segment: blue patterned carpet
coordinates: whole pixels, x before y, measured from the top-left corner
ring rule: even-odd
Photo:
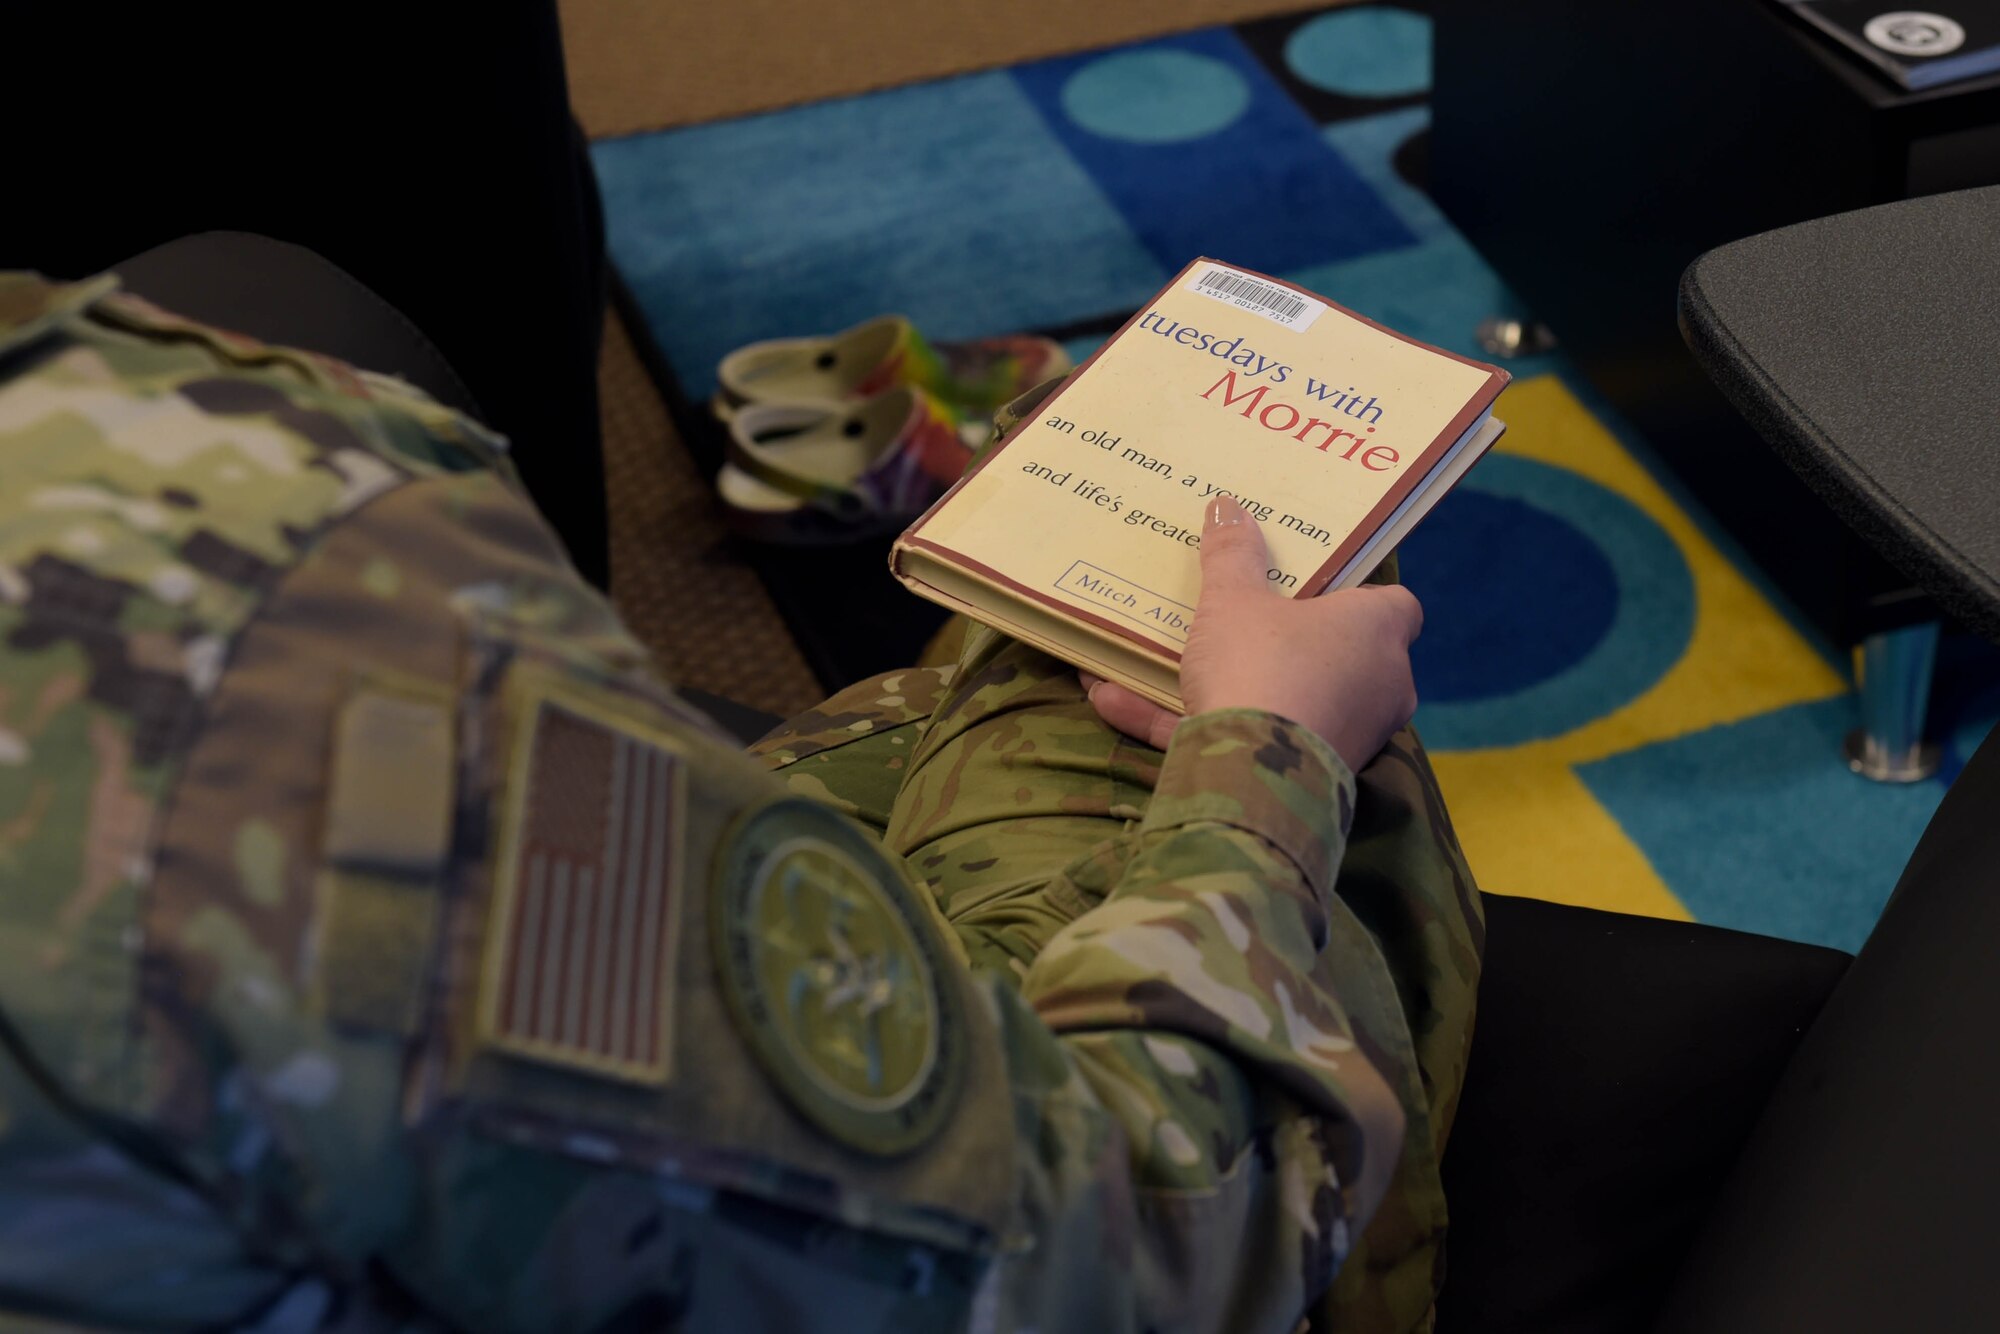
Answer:
[[[890,310],[906,314],[935,339],[1034,329],[1063,338],[1081,356],[1196,253],[1282,275],[1418,337],[1473,355],[1476,323],[1515,306],[1505,287],[1423,193],[1430,20],[1416,6],[1348,8],[1192,34],[595,146],[617,261],[681,401],[702,401],[721,355],[752,339],[831,331]],[[1719,923],[1854,949],[1864,937],[1950,777],[2000,713],[2000,665],[1984,647],[1948,640],[1932,714],[1950,754],[1940,779],[1899,789],[1870,785],[1845,772],[1836,743],[1853,718],[1847,664],[1812,638],[1559,354],[1513,363],[1518,382],[1499,404],[1511,434],[1406,546],[1404,571],[1429,612],[1417,653],[1420,716],[1474,868],[1487,889]]]

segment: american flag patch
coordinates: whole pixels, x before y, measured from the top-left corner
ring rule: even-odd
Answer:
[[[680,882],[683,761],[668,745],[614,715],[542,697],[532,702],[514,760],[496,889],[500,906],[486,951],[480,1028],[483,1044],[541,1062],[572,1066],[607,1077],[658,1085],[668,1079]]]

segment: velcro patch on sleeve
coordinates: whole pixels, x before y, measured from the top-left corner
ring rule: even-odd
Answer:
[[[335,741],[337,760],[330,782],[324,853],[330,863],[427,881],[435,876],[446,858],[452,824],[454,737],[451,709],[444,702],[367,690],[348,701],[337,720]]]
[[[520,713],[508,780],[496,880],[497,905],[485,950],[479,1024],[481,1044],[516,1056],[623,1081],[659,1085],[669,1078],[675,962],[682,887],[685,761],[668,736],[584,701],[531,695]]]
[[[314,1007],[340,1028],[408,1037],[418,1031],[431,972],[440,904],[439,883],[448,862],[454,815],[455,734],[449,693],[420,681],[365,681],[341,707],[334,728],[320,871],[317,882],[318,939],[311,989]]]

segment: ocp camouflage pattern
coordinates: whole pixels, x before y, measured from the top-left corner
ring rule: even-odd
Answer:
[[[1188,720],[1164,755],[1105,730],[1067,668],[985,630],[969,634],[957,664],[887,674],[843,692],[742,756],[658,680],[609,607],[579,581],[515,484],[500,441],[399,383],[191,324],[111,289],[0,276],[0,1272],[0,1309],[62,1327],[1163,1330],[1409,1329],[1429,1320],[1445,1219],[1435,1168],[1462,1078],[1481,943],[1477,898],[1420,749],[1407,731],[1356,778],[1313,736],[1271,715],[1229,711]],[[965,999],[967,1072],[949,1125],[912,1153],[874,1155],[826,1142],[785,1100],[720,1003],[701,919],[711,868],[746,814],[799,795],[833,806],[870,834],[926,907]],[[474,1014],[495,934],[500,812],[522,780],[525,680],[673,744],[691,776],[670,900],[682,914],[671,1075],[658,1087],[601,1079],[485,1046]],[[349,724],[378,702],[436,725],[383,736]],[[450,790],[443,824],[419,816],[439,785]]]
[[[989,630],[973,628],[957,665],[884,674],[849,688],[752,747],[796,791],[835,803],[876,831],[933,895],[1010,1033],[1053,1030],[1034,1063],[1053,1072],[1047,1093],[1015,1088],[1018,1143],[1047,1141],[1054,1073],[1095,1090],[1083,1154],[1072,1134],[1061,1169],[1107,1200],[1135,1189],[1134,1216],[1115,1230],[1096,1217],[1051,1253],[1125,1283],[1098,1307],[1099,1287],[1049,1272],[1003,1287],[1046,1300],[1005,1312],[996,1329],[1123,1328],[1113,1311],[1159,1292],[1160,1328],[1288,1328],[1280,1313],[1309,1309],[1316,1330],[1425,1329],[1441,1275],[1445,1211],[1437,1167],[1463,1078],[1483,935],[1478,896],[1415,733],[1402,730],[1348,789],[1338,762],[1311,734],[1264,714],[1219,712],[1182,724],[1167,755],[1102,727],[1070,668]],[[1145,969],[1165,939],[1194,968],[1186,997]],[[1379,1139],[1411,1126],[1405,1152],[1383,1156]],[[1292,1206],[1281,1222],[1261,1214],[1263,1190]],[[1315,1303],[1334,1266],[1358,1240],[1340,1280]],[[1265,1309],[1228,1306],[1248,1292],[1271,1298]],[[1401,1109],[1370,1125],[1385,1090]],[[1064,1224],[1045,1213],[1028,1227],[1060,1234]],[[1148,1191],[1173,1207],[1147,1208]]]

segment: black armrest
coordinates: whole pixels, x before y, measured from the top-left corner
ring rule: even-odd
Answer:
[[[1716,928],[1487,895],[1488,939],[1468,1080],[1443,1167],[1451,1217],[1439,1334],[1593,1334],[1642,1330],[1650,1323],[1800,1037],[1851,961],[1838,951]]]
[[[1995,1200],[2000,1200],[2000,1072],[1992,1036],[2000,1001],[2000,731],[1980,748],[1952,786],[1917,847],[1878,925],[1810,1031],[1771,1100],[1658,1328],[1712,1334],[1807,1330],[1820,1334],[2000,1329],[2000,1275],[1993,1262]]]
[[[363,368],[399,375],[441,402],[482,420],[480,405],[442,354],[406,316],[348,273],[305,247],[247,232],[216,231],[176,239],[120,263],[115,269],[127,289],[175,313],[271,343],[319,352]]]

